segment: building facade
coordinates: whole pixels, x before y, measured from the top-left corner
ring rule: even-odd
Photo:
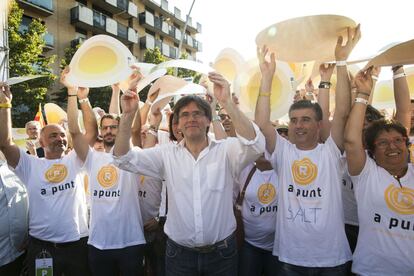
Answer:
[[[171,59],[179,58],[178,49],[179,44],[182,39],[182,51],[187,53],[189,59],[195,60],[197,52],[202,51],[202,43],[195,38],[201,31],[202,25],[193,21],[190,16],[185,33],[183,33],[186,17],[182,15],[179,8],[169,6],[168,0],[43,0],[16,0],[19,5],[25,11],[21,26],[22,29],[26,28],[34,18],[38,18],[47,26],[47,33],[44,37],[46,43],[44,54],[57,56],[53,69],[55,74],[59,74],[59,64],[64,55],[65,48],[74,46],[92,36],[98,34],[106,34],[114,37],[126,45],[137,59],[138,61],[142,61],[146,49],[159,48],[164,56]]]

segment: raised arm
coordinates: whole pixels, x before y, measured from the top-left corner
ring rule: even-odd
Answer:
[[[270,57],[270,61],[266,61],[266,56],[268,52],[268,48],[264,45],[262,49],[257,48],[257,55],[262,76],[259,91],[255,112],[255,121],[261,130],[266,140],[266,150],[271,154],[275,150],[276,140],[275,130],[270,119],[271,110],[270,103],[270,99],[272,87],[272,83],[273,77],[275,73],[276,67],[275,54],[271,53]]]
[[[3,153],[9,165],[14,168],[16,167],[19,161],[20,157],[20,152],[17,146],[13,143],[12,138],[11,130],[12,126],[11,117],[11,107],[12,95],[9,87],[6,83],[0,82],[0,122],[2,122],[2,127],[0,127],[0,149]]]
[[[224,107],[233,121],[234,126],[237,133],[242,137],[248,140],[254,140],[256,136],[255,131],[251,122],[238,108],[231,98],[230,88],[229,84],[225,78],[221,75],[214,72],[209,73],[209,78],[214,84],[213,88],[214,96],[222,107]]]
[[[321,77],[321,81],[318,87],[318,93],[317,100],[322,110],[323,116],[322,122],[321,139],[322,141],[326,141],[330,134],[331,129],[331,125],[329,120],[330,114],[330,96],[331,78],[333,71],[335,67],[335,64],[321,64],[319,68],[320,75]]]
[[[119,100],[120,96],[120,90],[119,83],[118,83],[111,85],[112,91],[112,92],[109,109],[109,113],[111,114],[115,114],[119,116],[121,113]]]
[[[362,138],[365,114],[371,92],[373,85],[373,81],[371,75],[373,69],[369,68],[365,71],[359,72],[355,78],[355,83],[357,91],[357,96],[353,105],[346,125],[344,139],[344,146],[350,175],[359,175],[364,167],[366,160],[366,156],[363,144],[363,140]]]
[[[396,66],[392,68],[393,72],[393,77],[394,97],[396,106],[396,110],[395,119],[403,125],[407,129],[407,133],[411,132],[410,131],[411,125],[411,112],[410,93],[406,77],[403,66]]]
[[[335,54],[337,71],[337,82],[335,100],[335,110],[331,130],[332,137],[339,149],[343,150],[343,144],[344,130],[351,105],[351,88],[346,61],[353,49],[361,37],[360,26],[359,24],[354,30],[348,27],[348,35],[346,45],[342,45],[343,40],[342,36],[339,37],[337,43],[335,50]]]

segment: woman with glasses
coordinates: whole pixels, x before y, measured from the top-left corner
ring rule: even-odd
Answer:
[[[359,235],[353,259],[352,272],[361,275],[414,275],[414,214],[414,166],[408,162],[408,139],[406,127],[397,122],[381,120],[374,122],[363,132],[364,125],[364,118],[373,84],[371,73],[371,68],[358,74],[355,79],[355,84],[357,88],[357,95],[349,117],[345,131],[345,148],[349,174],[354,185],[355,195],[358,207],[359,227]],[[367,151],[365,150],[362,137],[363,133]]]

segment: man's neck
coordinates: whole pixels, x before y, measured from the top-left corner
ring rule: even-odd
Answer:
[[[105,148],[105,152],[108,153],[112,150],[113,146],[105,145],[104,148]]]
[[[63,152],[59,153],[61,154],[57,153],[51,153],[45,152],[45,158],[51,160],[55,159],[59,159],[64,158],[62,157],[66,154]]]
[[[185,146],[190,153],[191,153],[195,160],[197,160],[198,157],[202,150],[208,146],[208,138],[206,137],[203,138],[205,139],[193,139],[193,140],[185,138]]]

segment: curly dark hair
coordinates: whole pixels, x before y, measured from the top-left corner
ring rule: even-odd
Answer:
[[[381,119],[382,120],[377,120],[372,123],[372,125],[367,128],[364,134],[365,141],[369,156],[373,157],[373,153],[375,150],[375,141],[381,132],[386,131],[386,132],[395,131],[399,133],[404,137],[406,138],[406,143],[407,147],[409,144],[409,140],[406,129],[402,124],[398,122],[393,120],[389,120]]]

